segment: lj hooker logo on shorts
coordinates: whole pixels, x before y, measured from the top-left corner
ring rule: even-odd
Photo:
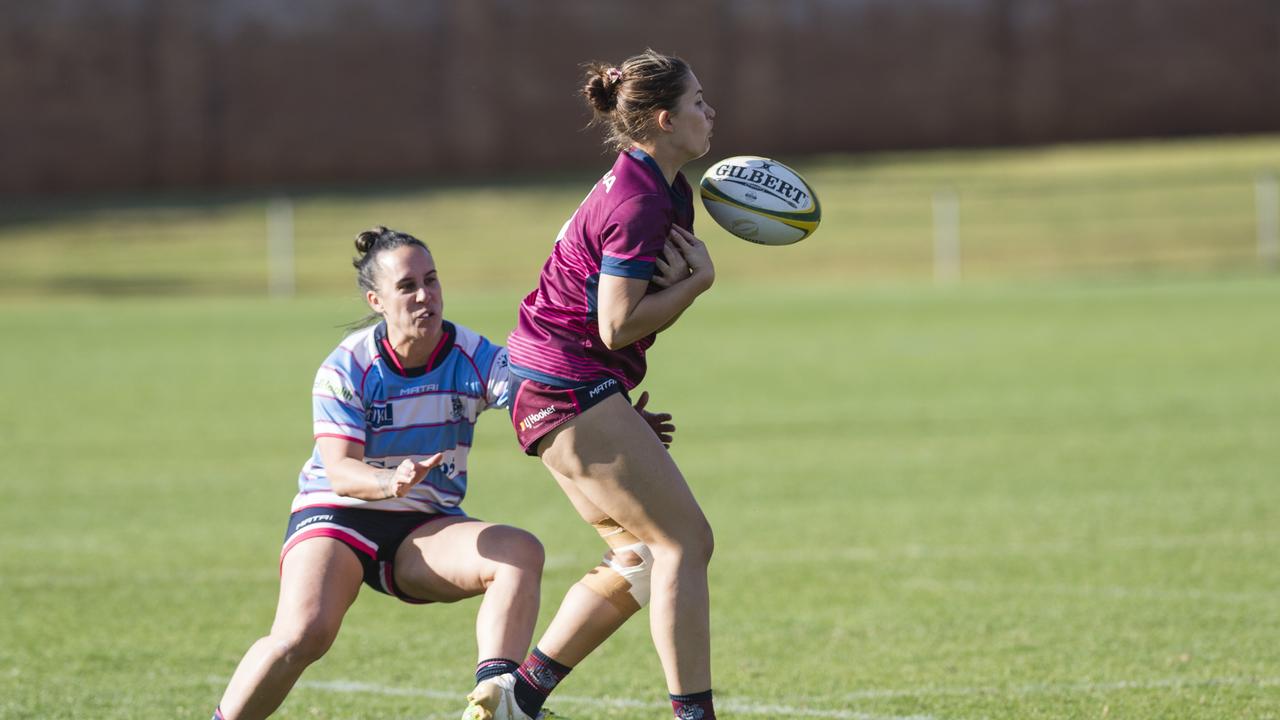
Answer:
[[[521,420],[520,425],[521,431],[525,431],[535,426],[541,421],[556,411],[555,405],[551,405],[530,415]]]

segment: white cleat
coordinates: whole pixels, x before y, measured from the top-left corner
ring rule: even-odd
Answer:
[[[509,673],[480,682],[467,697],[468,705],[460,720],[532,720],[519,709],[514,696],[515,674]]]
[[[531,718],[520,709],[514,697],[514,689],[516,678],[515,673],[509,673],[480,682],[467,697],[468,705],[460,720],[566,720],[547,709],[540,710],[536,718]]]

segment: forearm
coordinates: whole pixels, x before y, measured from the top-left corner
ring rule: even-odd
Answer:
[[[343,458],[326,469],[332,490],[338,495],[371,501],[385,499],[395,496],[395,469],[377,468],[355,458]]]
[[[603,315],[600,320],[600,335],[611,350],[621,349],[653,333],[670,326],[694,301],[700,294],[710,287],[710,281],[691,276],[690,278],[654,293],[644,295],[625,317],[610,324]]]

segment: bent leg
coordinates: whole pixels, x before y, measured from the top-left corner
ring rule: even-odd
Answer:
[[[653,554],[651,581],[651,631],[671,692],[679,694],[704,691],[711,686],[710,667],[709,601],[707,569],[713,547],[712,531],[682,474],[652,431],[620,394],[604,401],[549,434],[541,443],[541,460],[559,478],[563,477],[587,502],[644,542]],[[569,638],[589,624],[589,615],[558,614],[545,635],[572,648]],[[556,657],[555,649],[538,643],[546,654]]]
[[[556,614],[537,645],[542,651],[564,665],[574,667],[623,625],[642,605],[638,602],[627,603],[610,599],[611,593],[598,585],[592,586],[589,580],[603,571],[602,567],[598,566],[569,589],[559,607]],[[569,478],[548,467],[580,516],[598,529],[610,522],[609,518],[583,495]],[[632,552],[617,555],[617,561],[629,565],[639,564],[642,560]],[[611,548],[617,546],[613,539],[600,532]]]
[[[395,582],[403,592],[415,598],[446,603],[484,594],[476,621],[478,659],[504,658],[517,660],[523,657],[529,647],[538,613],[544,552],[541,544],[533,535],[521,529],[459,517],[433,521],[415,530],[398,548],[395,563]]]
[[[323,655],[335,639],[343,618],[358,593],[363,573],[361,564],[351,549],[338,540],[321,537],[303,541],[289,551],[282,562],[280,595],[275,619],[269,635],[254,643],[239,664],[219,704],[225,720],[256,720],[267,717],[278,708],[305,668]]]

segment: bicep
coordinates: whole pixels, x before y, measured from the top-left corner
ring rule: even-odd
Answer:
[[[348,458],[363,462],[364,454],[364,444],[346,438],[329,436],[322,436],[315,439],[317,451],[326,468],[333,468],[342,460]]]
[[[615,275],[603,274],[599,277],[598,296],[598,315],[602,326],[607,325],[615,329],[621,326],[644,297],[649,285],[649,280],[630,278]]]

